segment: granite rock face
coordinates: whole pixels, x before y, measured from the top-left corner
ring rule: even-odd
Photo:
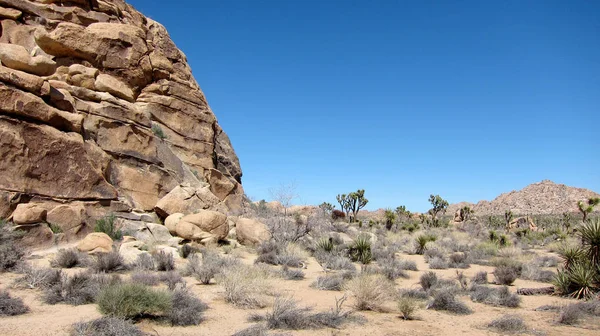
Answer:
[[[0,216],[10,217],[19,204],[32,203],[44,208],[51,222],[69,232],[82,231],[107,213],[118,211],[156,212],[162,218],[176,212],[188,215],[198,210],[215,210],[225,214],[240,208],[243,198],[242,173],[238,159],[228,137],[222,129],[193,76],[185,56],[175,45],[162,25],[144,16],[122,0],[102,0],[92,10],[87,1],[0,0]]]

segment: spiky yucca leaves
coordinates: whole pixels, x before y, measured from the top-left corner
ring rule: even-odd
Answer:
[[[597,277],[596,270],[588,264],[581,262],[582,263],[577,263],[572,266],[568,273],[569,279],[573,288],[573,291],[570,295],[575,298],[580,299],[586,299],[591,298],[594,293],[594,285],[597,281]]]
[[[596,219],[585,222],[579,231],[579,235],[581,238],[582,244],[588,259],[593,267],[597,267],[600,263],[600,219],[596,217]]]
[[[585,251],[579,246],[564,245],[559,248],[558,253],[563,261],[563,265],[566,270],[570,269],[572,265],[582,260],[585,255]]]
[[[323,250],[327,252],[331,252],[334,248],[333,238],[322,237],[316,243],[317,248]]]
[[[426,248],[426,244],[429,242],[434,242],[437,238],[436,236],[427,234],[423,234],[423,235],[418,236],[415,241],[416,243],[416,254],[423,254]]]
[[[570,292],[571,287],[571,283],[568,272],[567,271],[563,269],[559,269],[552,282],[556,289],[556,292],[561,295],[568,295]]]
[[[349,250],[349,254],[352,261],[357,261],[363,264],[367,264],[371,262],[372,256],[370,236],[364,234],[360,234],[354,241],[352,245]]]

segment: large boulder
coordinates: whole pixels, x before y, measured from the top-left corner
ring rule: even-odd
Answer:
[[[176,228],[177,235],[185,239],[194,240],[198,240],[202,242],[215,241],[221,240],[227,237],[229,230],[229,226],[227,222],[227,216],[219,212],[207,210],[199,210],[197,213],[185,216],[177,223]]]
[[[0,43],[0,60],[2,64],[10,68],[27,72],[35,75],[46,76],[53,74],[56,70],[57,66],[55,61],[46,56],[41,55],[32,57],[30,55],[25,47],[19,45],[13,44]]]
[[[173,213],[166,218],[164,222],[165,226],[171,234],[176,234],[176,226],[181,220],[185,215],[181,213]]]
[[[47,209],[39,204],[33,203],[21,203],[23,204],[18,204],[12,216],[13,222],[16,224],[28,224],[39,223],[45,221],[47,213]]]
[[[86,252],[91,254],[98,253],[107,253],[112,251],[112,247],[113,241],[107,234],[100,232],[94,232],[89,234],[82,240],[77,244],[77,249],[82,252]]]
[[[213,209],[218,206],[220,200],[210,191],[210,187],[207,186],[198,188],[190,187],[177,186],[156,203],[155,210],[160,216],[165,217],[175,213],[191,214],[200,209]]]
[[[509,227],[511,231],[526,230],[537,231],[538,229],[537,225],[534,223],[532,218],[528,216],[524,216],[526,217],[519,217],[514,219],[509,223]]]
[[[248,245],[250,246],[257,245],[263,242],[267,241],[271,238],[271,234],[267,226],[259,221],[253,219],[243,218],[239,218],[235,223],[236,236],[239,243],[243,245]]]
[[[62,232],[69,234],[75,234],[79,232],[84,225],[87,216],[85,208],[82,204],[77,203],[60,205],[47,212],[46,221],[50,224],[58,226]]]

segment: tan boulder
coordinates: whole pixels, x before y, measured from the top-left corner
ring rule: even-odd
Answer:
[[[23,90],[28,91],[37,95],[47,95],[50,91],[50,84],[40,77],[26,73],[21,71],[8,68],[0,65],[0,81],[13,85],[18,88]]]
[[[207,209],[215,207],[220,201],[214,194],[212,194],[208,186],[200,188],[177,186],[156,203],[155,211],[163,218],[175,213],[191,214],[195,211],[202,209]]]
[[[91,253],[107,253],[112,251],[112,247],[113,241],[107,234],[100,232],[94,232],[89,234],[82,240],[78,243],[77,248],[79,251]]]
[[[165,226],[169,231],[172,234],[176,234],[176,226],[181,220],[185,215],[182,213],[173,213],[166,218],[164,222]]]
[[[509,227],[511,231],[515,231],[519,230],[528,229],[532,231],[537,231],[538,229],[537,225],[533,222],[532,218],[528,216],[524,216],[526,217],[519,217],[514,219],[509,223]]]
[[[39,223],[45,221],[47,212],[47,209],[40,205],[35,203],[21,203],[23,204],[18,204],[12,215],[14,224],[26,224]]]
[[[96,77],[94,85],[96,90],[101,91],[107,92],[119,98],[121,98],[131,102],[135,101],[134,93],[125,83],[118,79],[112,76],[105,74],[101,74]]]
[[[200,240],[205,241],[209,239],[216,241],[226,239],[229,229],[227,221],[227,216],[219,212],[207,210],[199,210],[199,212],[191,215],[184,216],[176,226],[176,232],[178,236],[187,239]],[[189,224],[199,229],[199,231],[191,227]]]
[[[211,192],[216,196],[222,201],[235,189],[236,185],[232,182],[225,176],[219,171],[215,169],[207,169],[205,172],[205,178],[209,183]]]
[[[65,233],[77,233],[81,229],[85,222],[86,216],[86,212],[85,207],[81,204],[64,204],[66,205],[61,205],[54,208],[47,213],[46,220],[49,224],[57,225]]]
[[[46,56],[41,55],[32,57],[30,55],[25,47],[19,45],[13,44],[0,43],[0,62],[7,67],[40,76],[47,76],[52,74],[56,71],[57,65],[53,60]]]
[[[0,7],[0,18],[9,18],[7,19],[17,20],[21,17],[22,13],[22,12],[16,9]]]
[[[42,224],[22,225],[15,226],[15,229],[26,233],[24,237],[19,242],[25,246],[35,247],[37,248],[41,247],[50,246],[54,241],[55,236],[54,234],[47,224],[43,223]]]
[[[240,244],[245,245],[256,245],[269,240],[271,238],[271,234],[267,226],[259,221],[253,219],[243,218],[238,218],[235,225],[237,239]]]

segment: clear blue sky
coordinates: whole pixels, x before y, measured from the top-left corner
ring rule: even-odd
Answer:
[[[176,44],[187,56],[195,76],[223,128],[229,136],[242,164],[245,193],[256,200],[270,198],[269,189],[284,183],[295,182],[299,196],[295,204],[335,203],[335,195],[364,188],[369,202],[367,209],[405,205],[412,211],[428,210],[428,195],[435,192],[451,202],[489,200],[502,193],[545,179],[600,192],[600,147],[598,142],[600,115],[600,1],[320,1],[314,0],[248,1],[185,1],[129,0],[139,11],[165,25]]]

